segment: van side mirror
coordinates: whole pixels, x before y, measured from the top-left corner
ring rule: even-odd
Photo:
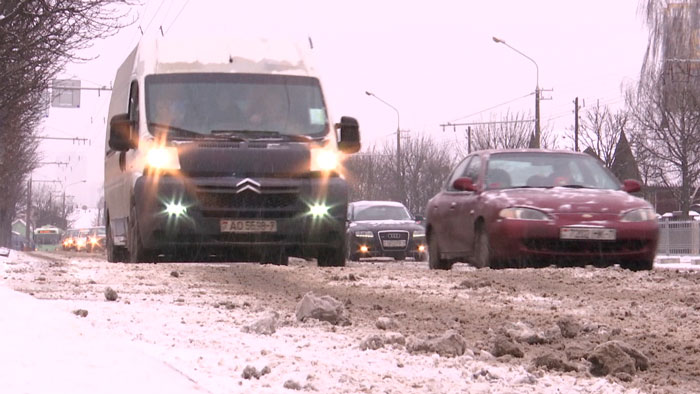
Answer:
[[[627,179],[623,181],[623,185],[622,189],[626,192],[628,193],[632,193],[639,192],[641,189],[641,185],[638,181],[631,179]]]
[[[339,124],[336,124],[336,128],[340,128],[340,137],[338,143],[339,150],[345,153],[354,153],[359,151],[361,147],[360,138],[359,125],[356,119],[348,116],[342,116]]]
[[[462,191],[469,191],[474,192],[476,191],[476,187],[473,183],[472,179],[468,177],[463,177],[456,179],[453,183],[453,187],[455,190]]]
[[[129,118],[128,114],[124,113],[111,117],[110,124],[109,147],[117,151],[127,151],[130,149],[138,147],[138,139],[133,135],[135,131],[133,125],[133,123]]]

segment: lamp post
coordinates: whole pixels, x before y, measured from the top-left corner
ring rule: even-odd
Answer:
[[[403,173],[401,163],[401,158],[400,121],[400,115],[398,109],[389,103],[377,96],[372,92],[366,91],[365,94],[373,97],[391,108],[396,112],[397,118],[397,149],[396,156],[397,166],[397,170],[399,174],[401,183],[401,189],[403,189]]]
[[[535,65],[536,69],[536,79],[535,102],[535,140],[536,148],[540,148],[540,100],[539,77],[539,69],[537,63],[530,57],[515,48],[511,46],[503,40],[496,37],[492,37],[493,41],[496,43],[504,44],[506,46],[529,60]]]
[[[62,207],[62,217],[64,221],[64,226],[67,227],[66,208],[66,189],[71,186],[74,185],[81,183],[85,183],[87,181],[85,180],[81,180],[69,184],[67,185],[63,188]]]

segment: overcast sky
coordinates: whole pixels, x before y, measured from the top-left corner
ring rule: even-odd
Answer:
[[[638,0],[446,1],[415,2],[393,1],[359,1],[347,2],[313,1],[146,0],[132,11],[136,22],[109,39],[97,42],[86,54],[98,58],[82,64],[69,64],[61,77],[80,79],[84,87],[110,86],[117,68],[137,43],[141,33],[154,34],[179,35],[195,32],[222,35],[289,36],[304,41],[311,36],[327,103],[336,121],[342,115],[354,116],[359,120],[364,146],[396,142],[397,114],[391,108],[364,92],[369,91],[399,109],[401,129],[462,143],[464,129],[441,131],[440,124],[449,122],[486,121],[506,112],[534,112],[534,94],[537,73],[533,63],[504,45],[494,43],[492,36],[498,37],[536,61],[539,67],[539,87],[554,91],[544,92],[541,107],[542,127],[569,136],[573,125],[573,99],[578,96],[588,106],[596,101],[616,107],[623,105],[622,86],[636,82],[646,45],[647,31],[638,15]],[[35,172],[34,179],[60,179],[65,185],[86,180],[68,187],[67,194],[76,195],[79,205],[95,206],[102,188],[104,141],[109,92],[83,91],[80,110],[51,108],[43,133],[48,136],[87,138],[87,144],[50,140],[42,144],[43,162],[69,162],[69,166],[46,165]],[[559,138],[560,147],[572,148],[571,139]],[[512,100],[511,104],[484,110]]]

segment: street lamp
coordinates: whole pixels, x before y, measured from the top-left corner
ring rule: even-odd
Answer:
[[[540,100],[539,77],[539,69],[537,63],[530,57],[515,48],[511,46],[503,40],[496,37],[492,37],[493,41],[497,43],[503,44],[529,60],[535,65],[536,69],[535,111],[535,140],[536,148],[540,148]]]
[[[397,164],[397,171],[399,171],[399,174],[402,174],[401,168],[401,164],[400,131],[400,117],[398,109],[384,100],[377,96],[372,92],[366,91],[365,94],[373,97],[391,108],[396,112],[397,116],[397,152],[396,156]],[[401,184],[403,187],[403,177],[401,177]]]

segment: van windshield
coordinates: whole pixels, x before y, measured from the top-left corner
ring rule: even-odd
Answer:
[[[210,73],[148,75],[145,80],[146,116],[150,134],[166,132],[169,138],[200,138],[215,135],[225,135],[243,138],[277,138],[288,136],[324,137],[329,129],[323,97],[318,79],[310,77],[282,75]]]

